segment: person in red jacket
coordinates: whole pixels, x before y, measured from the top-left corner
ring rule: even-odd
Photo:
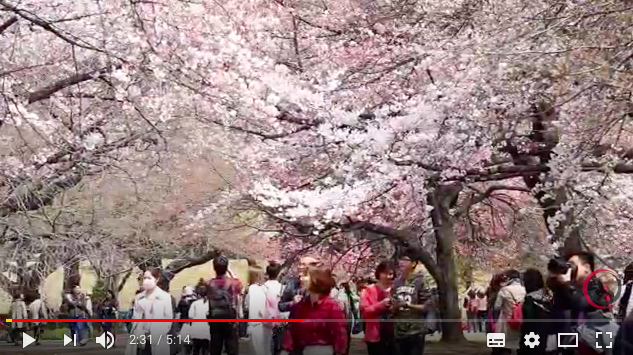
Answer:
[[[395,349],[393,323],[387,320],[390,314],[391,300],[391,288],[394,280],[396,267],[395,264],[389,261],[383,261],[377,267],[375,271],[375,276],[378,281],[376,284],[366,287],[361,295],[360,308],[361,315],[365,323],[364,339],[367,345],[368,355],[383,355],[394,354]]]
[[[292,306],[291,310],[294,319],[303,319],[302,323],[290,323],[282,344],[282,355],[294,354],[311,355],[343,355],[347,352],[348,332],[347,321],[343,307],[339,301],[330,297],[330,292],[336,283],[331,270],[323,266],[316,266],[309,270],[308,294],[301,300]]]

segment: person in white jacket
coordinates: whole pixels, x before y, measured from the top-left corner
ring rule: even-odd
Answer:
[[[88,319],[92,318],[94,313],[93,312],[92,296],[90,293],[86,293],[85,298],[85,304],[86,308],[87,316]],[[90,338],[94,337],[94,329],[92,323],[93,322],[86,322],[86,327],[88,331],[88,338]]]
[[[272,260],[266,268],[266,275],[268,279],[263,286],[267,298],[271,299],[273,311],[278,311],[278,305],[281,298],[282,290],[282,284],[277,279],[281,271],[281,266]],[[282,333],[279,327],[274,329],[264,326],[264,331],[263,338],[266,343],[264,345],[266,349],[270,349],[270,353],[274,355],[281,353],[281,341],[280,337]],[[288,312],[276,314],[280,319],[288,319]]]
[[[192,355],[207,355],[209,350],[210,342],[210,331],[209,324],[205,322],[193,322],[184,324],[181,333],[181,341],[185,342],[186,341],[193,345]],[[188,319],[207,319],[209,311],[209,304],[207,296],[207,289],[205,285],[198,285],[195,290],[195,293],[202,296],[191,304],[188,313]]]
[[[264,270],[259,267],[251,267],[249,273],[250,285],[248,289],[247,296],[248,313],[249,319],[264,319],[266,306],[266,291],[264,285]],[[271,343],[272,333],[268,333],[262,322],[249,322],[248,327],[248,332],[256,355],[270,355],[271,351]]]
[[[171,295],[158,287],[157,284],[161,274],[160,269],[149,269],[144,272],[143,277],[143,291],[137,295],[134,302],[133,319],[173,319],[173,305]],[[167,335],[171,329],[172,323],[166,322],[134,322],[132,328],[125,355],[170,355],[170,347],[167,341]]]
[[[24,299],[24,295],[20,293],[16,293],[10,306],[9,313],[12,319],[26,319],[28,316],[27,308]],[[11,332],[11,339],[13,339],[15,345],[17,346],[22,344],[19,333],[23,331],[26,323],[20,322],[10,322]]]
[[[47,308],[42,300],[40,295],[37,291],[34,294],[35,299],[29,304],[28,308],[29,314],[31,319],[48,319],[48,313]],[[33,322],[33,336],[36,340],[36,345],[40,345],[40,339],[42,328],[45,323],[39,322]]]
[[[505,348],[493,348],[493,355],[500,354],[509,354],[514,350],[519,349],[519,342],[522,341],[520,329],[511,329],[509,322],[512,315],[515,305],[523,303],[526,295],[526,291],[520,280],[520,273],[516,270],[512,269],[505,272],[501,288],[495,301],[494,308],[501,311],[499,318],[496,324],[496,333],[505,333],[506,344]]]

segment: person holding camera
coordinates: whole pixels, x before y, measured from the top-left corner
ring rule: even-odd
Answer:
[[[70,292],[65,294],[63,301],[62,307],[69,315],[71,319],[82,320],[90,318],[91,314],[91,307],[85,293],[81,290],[80,286],[77,284],[72,287]],[[88,343],[89,329],[86,322],[79,321],[69,323],[71,336],[76,336],[77,340],[81,346],[85,346]]]
[[[617,332],[617,326],[607,314],[609,305],[609,299],[613,297],[597,278],[593,278],[587,281],[586,296],[582,290],[587,278],[595,270],[595,256],[588,252],[579,252],[568,255],[565,259],[557,258],[550,260],[548,267],[550,274],[548,285],[553,293],[554,307],[553,312],[554,318],[558,319],[556,333],[562,333],[571,332],[578,333],[579,337],[578,355],[611,354],[611,349],[607,348],[606,344],[600,348],[596,348],[596,332]],[[567,354],[565,349],[561,354]],[[596,307],[590,303],[595,304],[600,307]]]

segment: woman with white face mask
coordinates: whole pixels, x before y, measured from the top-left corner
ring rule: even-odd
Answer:
[[[160,269],[149,269],[144,272],[143,277],[142,292],[137,295],[134,302],[133,319],[173,319],[173,308],[171,295],[158,287],[157,284],[160,278]],[[170,355],[170,348],[166,338],[171,328],[172,323],[137,322],[133,322],[129,340],[125,355]]]

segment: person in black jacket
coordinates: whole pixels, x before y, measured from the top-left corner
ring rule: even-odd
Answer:
[[[622,323],[621,327],[615,339],[613,351],[613,355],[628,355],[633,354],[633,313],[630,313],[625,319]]]
[[[551,311],[553,306],[551,293],[545,286],[544,279],[540,271],[533,269],[527,269],[524,273],[524,286],[526,290],[526,296],[523,305],[523,322],[521,328],[521,335],[520,348],[518,354],[523,355],[538,355],[545,354],[546,350],[548,336],[553,332],[548,321],[551,317]],[[526,336],[531,333],[538,335],[540,344],[533,348],[526,346],[524,341]]]
[[[117,298],[115,294],[111,289],[106,292],[106,298],[102,301],[98,307],[98,314],[101,319],[116,319],[119,305]],[[116,337],[116,332],[114,326],[116,323],[106,322],[102,324],[102,331],[109,332]]]
[[[197,297],[192,287],[188,286],[184,286],[181,298],[176,307],[177,311],[180,315],[180,319],[189,319],[189,310],[193,302],[197,300]],[[193,349],[192,345],[185,343],[183,349],[185,355],[191,354]],[[183,327],[185,323],[178,322],[176,328],[173,329],[175,334],[179,334]],[[179,351],[178,347],[174,347],[175,349],[171,352]]]
[[[299,302],[303,298],[305,289],[308,272],[309,268],[318,264],[317,260],[311,257],[305,257],[300,260],[299,269],[299,275],[296,277],[291,277],[283,281],[282,292],[278,306],[279,312],[290,312],[293,305]]]
[[[631,314],[633,314],[633,262],[624,269],[624,278],[623,282],[624,288],[623,294],[619,301],[618,317],[617,317],[620,322],[622,322]]]
[[[548,284],[552,290],[554,303],[553,318],[558,318],[555,333],[575,333],[581,317],[591,321],[605,318],[604,311],[590,304],[583,293],[583,285],[586,279],[595,269],[595,256],[588,252],[570,253],[565,259],[567,268],[561,267],[560,260],[552,260],[548,266],[551,274]],[[610,304],[607,300],[609,295],[604,286],[597,278],[593,278],[588,282],[587,295],[592,302],[601,307],[606,307]],[[579,347],[576,351],[580,354],[592,352],[584,343],[579,342]],[[566,354],[567,349],[560,352]]]
[[[293,306],[301,301],[306,294],[306,290],[308,273],[309,268],[318,264],[317,260],[311,257],[305,257],[300,260],[298,276],[288,278],[282,281],[281,297],[278,303],[278,308],[280,312],[289,314],[288,318],[292,318],[292,310]],[[284,327],[277,327],[275,336],[279,339],[283,339],[285,334],[286,328]]]

